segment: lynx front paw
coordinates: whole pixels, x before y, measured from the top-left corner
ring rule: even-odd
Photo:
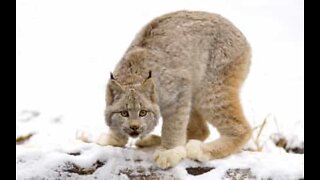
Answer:
[[[90,135],[87,131],[81,130],[77,130],[76,135],[76,139],[80,140],[81,141],[88,143],[92,142],[90,136]]]
[[[118,138],[111,134],[101,134],[98,138],[96,142],[98,144],[104,146],[110,145],[113,146],[124,147],[126,145],[127,141],[126,139],[122,139]]]
[[[161,144],[161,137],[156,135],[147,135],[147,136],[136,141],[135,145],[138,147],[142,148],[147,147],[152,147],[157,146]]]
[[[187,155],[188,158],[202,162],[205,162],[210,160],[211,158],[210,153],[205,151],[203,147],[203,145],[202,141],[196,140],[191,140],[187,143],[186,147]]]
[[[183,146],[179,146],[172,149],[164,150],[163,149],[159,150],[156,151],[153,156],[156,163],[159,168],[166,169],[172,167],[173,167],[179,163],[182,159],[186,158],[186,150]]]

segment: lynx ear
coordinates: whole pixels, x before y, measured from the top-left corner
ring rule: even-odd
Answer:
[[[106,99],[107,105],[109,105],[113,103],[116,98],[117,100],[117,97],[124,92],[124,90],[120,84],[116,81],[111,72],[111,78],[107,86]]]
[[[153,103],[156,103],[157,101],[157,97],[156,93],[155,84],[152,78],[152,73],[153,72],[149,71],[149,76],[147,78],[142,84],[140,88],[140,91],[146,95]]]
[[[152,77],[152,71],[149,71],[149,73],[147,79],[153,78]]]
[[[110,72],[110,78],[111,80],[115,80],[115,79],[112,72]]]

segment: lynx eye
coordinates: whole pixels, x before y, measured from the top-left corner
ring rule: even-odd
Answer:
[[[146,110],[142,110],[139,112],[139,116],[142,117],[146,116],[147,115],[147,111]]]
[[[121,116],[125,117],[129,117],[129,112],[127,111],[122,111],[120,112]]]

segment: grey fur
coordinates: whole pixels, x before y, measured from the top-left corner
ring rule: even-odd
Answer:
[[[140,31],[115,69],[113,78],[109,82],[107,88],[107,95],[106,122],[110,126],[112,136],[125,142],[128,136],[124,129],[128,127],[133,121],[138,124],[141,129],[142,138],[154,128],[161,114],[163,121],[161,140],[162,151],[155,154],[155,160],[159,167],[165,168],[173,166],[186,156],[195,160],[205,161],[216,158],[221,158],[238,151],[247,141],[251,134],[251,129],[243,114],[240,102],[239,93],[242,84],[245,79],[249,69],[251,53],[250,47],[245,37],[230,21],[217,14],[202,12],[178,11],[158,17],[150,22]],[[218,140],[204,144],[202,142],[209,134],[207,122],[217,128],[221,136]],[[148,118],[142,118],[136,115],[143,109],[148,110]],[[129,110],[130,117],[125,118],[118,115],[121,110]],[[187,139],[198,139],[192,140],[186,145]],[[153,76],[148,79],[150,70]],[[169,155],[173,153],[180,155]]]

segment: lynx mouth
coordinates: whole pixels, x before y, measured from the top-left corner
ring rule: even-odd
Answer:
[[[138,137],[140,134],[139,132],[132,132],[128,134],[130,135],[130,136],[134,138]]]

